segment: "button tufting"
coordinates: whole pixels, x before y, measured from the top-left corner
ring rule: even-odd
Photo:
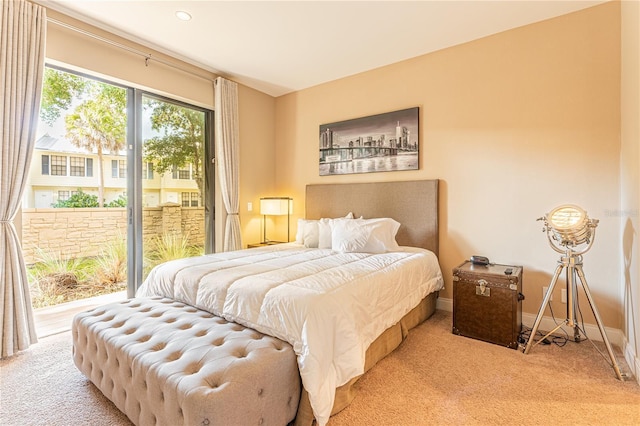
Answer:
[[[168,343],[162,342],[159,343],[155,345],[150,349],[153,351],[159,351],[165,348],[167,344]]]
[[[195,335],[197,337],[202,337],[206,335],[207,333],[207,331],[205,330],[200,330],[202,331],[198,331]]]
[[[261,396],[262,396],[264,390],[261,388],[260,388],[258,392],[258,395]]]
[[[174,361],[178,359],[182,356],[182,353],[179,351],[178,351],[171,353],[167,358],[166,357],[167,361]]]
[[[264,421],[263,417],[262,419],[261,417],[258,422],[259,425],[262,425]]]

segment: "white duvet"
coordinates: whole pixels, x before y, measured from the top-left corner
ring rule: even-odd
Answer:
[[[296,353],[303,386],[307,390],[316,421],[321,425],[327,424],[334,401],[335,389],[363,372],[366,348],[386,329],[396,323],[428,294],[443,287],[443,280],[436,256],[430,250],[402,247],[402,251],[382,254],[340,253],[326,249],[310,249],[294,244],[283,244],[263,248],[221,253],[166,262],[153,269],[137,293],[138,297],[163,296],[172,298],[289,342]]]

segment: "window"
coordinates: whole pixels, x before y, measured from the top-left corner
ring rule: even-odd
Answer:
[[[186,209],[197,203],[213,207],[213,191],[197,196],[191,192],[199,192],[200,187],[214,187],[213,165],[202,161],[206,153],[213,153],[213,112],[131,87],[68,72],[56,66],[46,66],[45,72],[49,78],[43,80],[43,91],[47,88],[51,94],[62,93],[70,103],[54,100],[51,110],[42,110],[38,130],[38,140],[48,134],[55,134],[63,128],[67,131],[64,137],[42,139],[36,148],[32,170],[37,174],[39,161],[41,174],[36,178],[23,199],[24,207],[35,204],[50,206],[59,200],[65,202],[72,198],[77,187],[84,187],[85,194],[98,195],[104,203],[121,206],[125,202],[119,194],[126,188],[131,188],[127,206],[127,280],[130,292],[134,293],[146,274],[146,259],[157,250],[151,239],[160,231],[151,223],[155,218],[144,213],[144,204],[156,206],[166,202],[184,203]],[[180,230],[191,245],[202,246],[202,251],[213,252],[213,208],[207,210],[206,221],[199,217]],[[103,224],[105,238],[116,237],[123,240],[122,232],[106,220]],[[177,158],[176,180],[171,179],[171,166],[156,175],[160,165],[175,163]],[[98,140],[87,140],[86,133],[106,135]],[[80,119],[67,129],[67,120],[72,114]],[[91,248],[78,254],[82,256],[98,256]],[[206,224],[211,232],[193,232],[194,236],[188,235],[196,226],[204,231]],[[179,137],[187,131],[198,135],[197,139]],[[60,248],[73,248],[71,244],[65,243]],[[68,86],[57,86],[61,82],[70,82]],[[64,141],[75,142],[72,149]],[[98,227],[100,222],[96,219],[92,226]],[[69,231],[65,237],[76,238]],[[64,253],[67,258],[77,253]],[[100,120],[92,120],[97,115]]]
[[[197,192],[192,192],[191,195],[191,206],[194,207],[198,207],[199,205],[199,193]]]
[[[49,167],[49,163],[50,159],[49,155],[42,155],[41,162],[42,165],[41,170],[41,174],[44,175],[48,175],[50,174]]]
[[[143,162],[143,167],[142,178],[145,179],[152,179],[154,178],[153,173],[153,163],[149,162]]]
[[[51,155],[51,175],[62,176],[67,176],[67,157],[63,156]]]
[[[85,175],[85,158],[83,157],[70,157],[70,176],[80,176],[84,177]]]
[[[126,178],[126,160],[112,160],[111,162],[112,176],[114,178]]]
[[[172,178],[175,179],[188,180],[191,178],[190,173],[190,169],[188,168],[183,168],[179,169],[176,167],[174,167],[172,173]]]

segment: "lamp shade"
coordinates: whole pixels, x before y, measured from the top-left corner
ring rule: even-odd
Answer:
[[[260,199],[260,214],[265,215],[285,215],[290,214],[291,198],[285,197],[267,197]]]

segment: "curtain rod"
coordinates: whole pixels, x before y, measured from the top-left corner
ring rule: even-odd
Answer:
[[[180,65],[158,58],[154,58],[150,53],[146,53],[137,49],[130,47],[107,38],[103,37],[54,18],[47,17],[47,21],[98,40],[110,45],[127,51],[145,58],[145,65],[148,66],[149,61],[152,60],[202,79],[215,83],[216,82],[209,77],[203,76],[195,72],[180,66]]]

